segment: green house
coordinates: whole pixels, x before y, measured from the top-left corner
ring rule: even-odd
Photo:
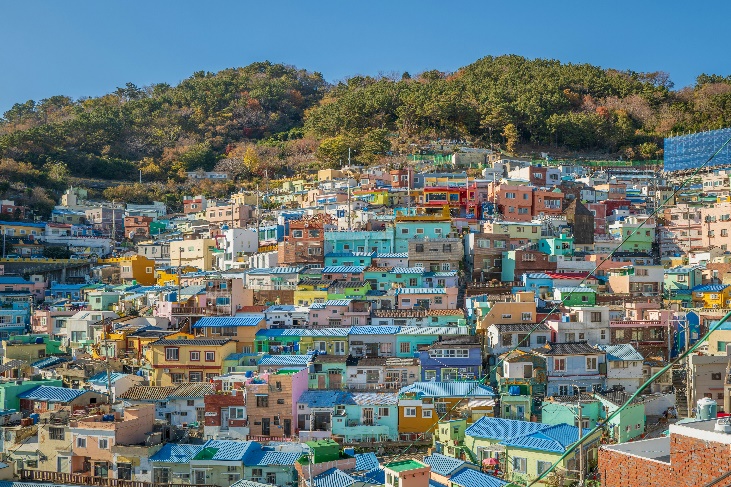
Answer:
[[[336,281],[328,289],[328,300],[351,299],[363,299],[370,290],[371,292],[371,283],[367,281]]]
[[[626,442],[639,437],[644,434],[646,425],[645,405],[641,398],[637,398],[615,416],[607,426],[610,436],[619,443]],[[619,409],[624,404],[624,395],[620,394],[619,400],[615,402],[614,397],[600,395],[595,393],[595,397],[600,401],[602,408],[602,418],[605,419]]]
[[[564,306],[596,306],[596,292],[593,288],[583,287],[570,287],[558,288],[554,290],[554,299],[562,302]]]
[[[15,381],[0,383],[0,408],[3,410],[15,409],[16,411],[20,409],[20,403],[17,395],[39,386],[44,386],[63,387],[63,380],[50,379],[48,380],[27,380],[19,383]]]
[[[549,255],[554,255],[571,256],[574,252],[574,237],[567,234],[561,234],[559,237],[553,237],[543,238],[539,240],[538,250]]]

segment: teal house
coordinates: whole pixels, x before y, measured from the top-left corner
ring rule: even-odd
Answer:
[[[596,292],[594,289],[586,287],[564,287],[555,289],[554,294],[554,299],[562,302],[564,306],[596,306]]]
[[[610,436],[619,443],[626,442],[639,437],[645,432],[646,423],[645,406],[641,395],[621,411],[607,426]],[[601,402],[602,408],[602,418],[605,419],[619,409],[624,403],[625,399],[624,394],[620,393],[617,397],[608,395],[606,396],[599,394],[593,395]]]
[[[571,424],[578,425],[578,411],[579,407],[578,396],[553,396],[552,400],[544,400],[542,404],[542,413],[541,422],[548,425]],[[589,396],[582,396],[581,401],[581,407],[583,424],[583,428],[592,429],[601,422],[602,416],[602,405],[599,400]]]
[[[364,280],[370,282],[373,289],[386,291],[395,287],[423,287],[423,281],[424,269],[420,267],[401,267],[387,268],[369,267],[364,270]]]
[[[554,255],[571,256],[574,252],[574,237],[567,234],[561,234],[560,236],[544,238],[540,239],[538,243],[538,250],[548,255]]]
[[[324,247],[325,255],[332,253],[357,252],[361,253],[365,252],[388,253],[394,252],[394,230],[392,228],[381,231],[332,231],[324,233]]]
[[[411,358],[418,353],[419,347],[431,345],[440,340],[440,336],[445,339],[458,337],[467,335],[467,329],[451,326],[426,326],[418,327],[402,327],[396,334],[396,343],[395,356],[402,358]]]
[[[28,380],[19,382],[13,381],[0,383],[0,409],[5,410],[13,409],[17,411],[20,409],[20,401],[18,397],[20,394],[26,392],[39,386],[63,387],[63,380]]]
[[[367,281],[337,281],[332,283],[328,289],[328,300],[357,299],[365,299],[366,294],[371,290],[371,283]]]
[[[373,257],[375,256],[375,252],[356,252],[349,251],[345,252],[332,252],[325,255],[324,260],[324,267],[335,266],[361,266],[366,267],[371,265]]]
[[[398,393],[389,393],[355,392],[349,394],[349,398],[342,404],[337,405],[332,420],[332,434],[343,437],[345,442],[362,441],[393,441],[398,440]]]
[[[683,306],[688,307],[692,307],[692,294],[690,290],[695,287],[702,284],[702,274],[703,268],[696,266],[679,266],[664,270],[663,285],[664,299],[672,301],[680,301]]]
[[[408,241],[416,239],[432,239],[445,238],[451,233],[451,221],[397,221],[395,225],[395,252],[408,252]]]

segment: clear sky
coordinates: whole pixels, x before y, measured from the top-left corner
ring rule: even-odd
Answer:
[[[700,72],[731,75],[728,29],[731,1],[682,2],[675,0],[554,1],[512,0],[493,1],[309,0],[289,1],[157,0],[2,0],[0,12],[0,114],[16,103],[61,94],[73,97],[104,95],[129,81],[141,86],[158,82],[176,84],[198,70],[214,71],[264,60],[286,63],[321,73],[331,82],[353,75],[409,71],[413,74],[428,69],[451,71],[487,55],[514,54],[639,71],[668,71],[677,88],[691,84]]]

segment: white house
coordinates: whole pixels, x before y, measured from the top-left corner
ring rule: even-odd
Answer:
[[[87,381],[92,390],[105,394],[109,391],[109,387],[111,383],[111,392],[112,402],[116,401],[117,396],[126,392],[135,385],[141,385],[145,381],[143,377],[131,374],[127,374],[115,372],[106,373],[102,372],[92,377]]]
[[[167,396],[165,403],[158,408],[158,416],[164,417],[172,426],[180,426],[195,422],[203,423],[204,419],[204,397],[215,393],[212,383],[185,383],[180,385]]]
[[[493,324],[488,327],[487,332],[488,345],[494,355],[500,355],[510,350],[517,346],[517,349],[526,352],[534,348],[541,347],[551,340],[551,330],[544,324],[537,325],[533,323],[515,323],[511,324]]]
[[[610,345],[609,318],[609,307],[605,306],[568,307],[568,312],[563,314],[560,320],[551,320],[547,321],[548,327],[552,330],[555,335],[555,342],[560,343],[567,343],[579,341],[585,341],[592,345]]]
[[[645,377],[643,374],[643,363],[644,359],[631,344],[620,344],[618,345],[599,345],[595,348],[606,352],[606,359],[608,363],[607,372],[607,380],[606,384],[609,389],[616,385],[623,386],[625,391],[629,393],[633,393],[644,383]]]
[[[302,327],[307,324],[309,316],[309,307],[289,305],[273,305],[264,311],[267,328],[283,328]]]

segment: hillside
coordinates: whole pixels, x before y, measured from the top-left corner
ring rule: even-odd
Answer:
[[[661,138],[669,133],[700,130],[731,125],[731,79],[713,75],[699,75],[695,87],[676,91],[666,74],[625,72],[582,64],[565,64],[552,60],[530,60],[517,56],[485,57],[452,73],[428,71],[412,77],[407,73],[395,78],[355,76],[335,85],[327,84],[320,74],[267,62],[211,73],[197,72],[176,86],[160,84],[142,88],[129,84],[105,96],[74,101],[63,95],[14,105],[0,121],[0,190],[27,191],[27,187],[62,188],[67,175],[116,180],[136,180],[140,170],[144,180],[169,185],[184,180],[184,172],[199,168],[225,170],[242,183],[267,174],[271,178],[322,164],[335,164],[346,158],[350,146],[357,161],[367,163],[389,154],[409,154],[414,145],[437,139],[462,140],[483,147],[495,142],[511,152],[520,152],[522,147],[552,147],[559,151],[595,152],[634,158],[661,156]]]

